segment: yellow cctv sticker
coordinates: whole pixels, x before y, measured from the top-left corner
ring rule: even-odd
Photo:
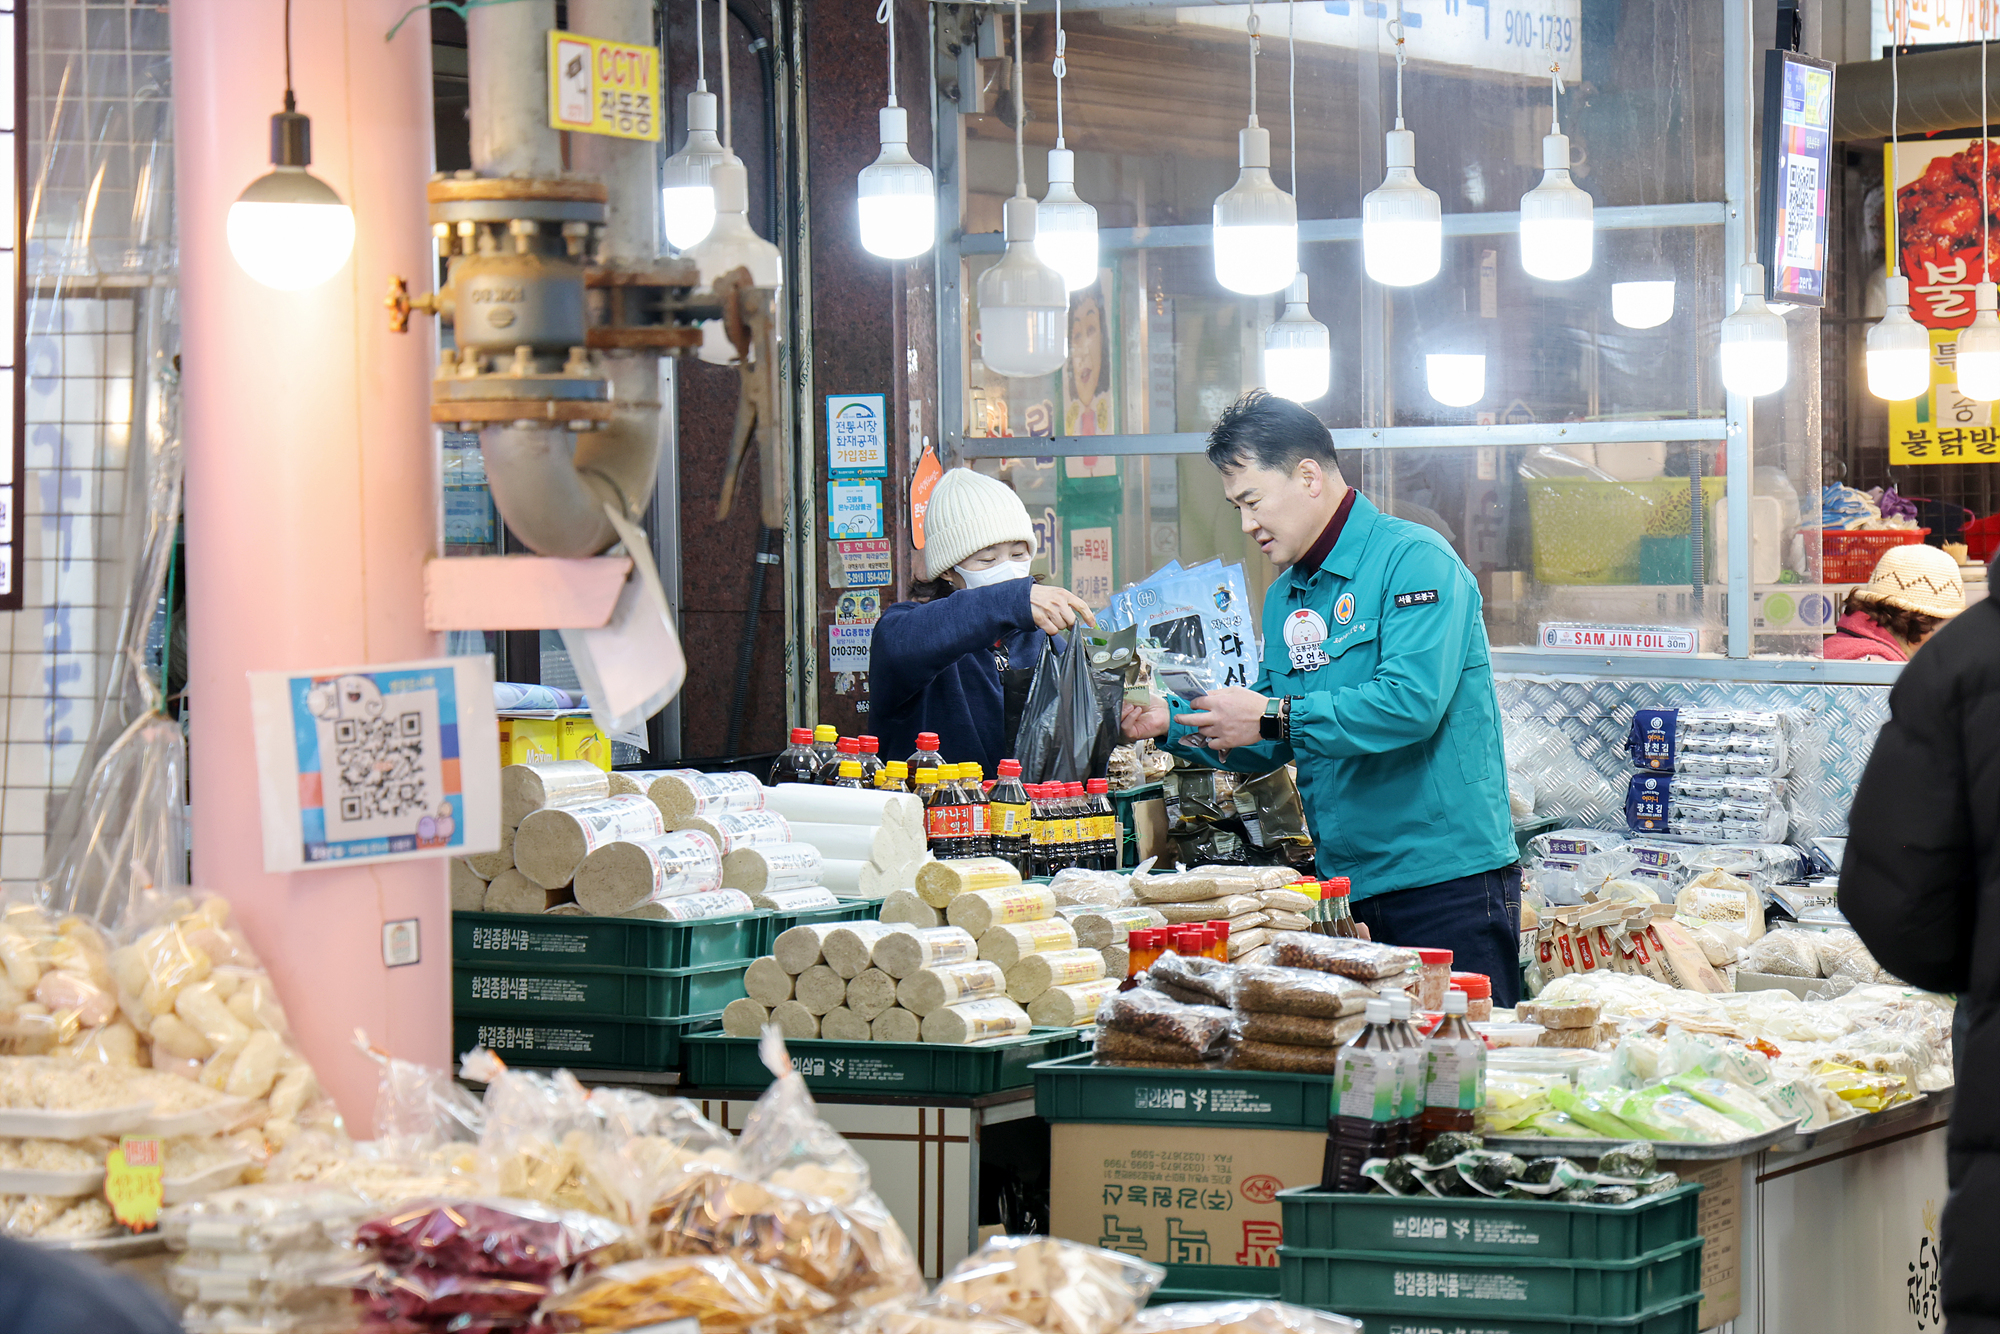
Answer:
[[[658,52],[652,47],[615,43],[552,29],[549,34],[548,61],[551,126],[556,129],[642,140],[660,140],[662,131]]]

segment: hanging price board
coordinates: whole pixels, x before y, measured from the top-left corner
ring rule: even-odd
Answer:
[[[159,1139],[126,1136],[107,1154],[105,1196],[116,1220],[135,1233],[148,1231],[156,1227],[163,1202],[162,1143]]]

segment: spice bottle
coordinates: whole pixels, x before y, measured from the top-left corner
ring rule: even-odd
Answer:
[[[1319,915],[1312,925],[1313,933],[1335,936],[1359,937],[1360,930],[1352,915],[1350,900],[1350,880],[1346,877],[1336,877],[1320,883],[1321,902]]]

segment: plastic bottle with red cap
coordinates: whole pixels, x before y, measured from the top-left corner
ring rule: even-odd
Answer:
[[[1094,825],[1094,840],[1096,851],[1096,870],[1117,870],[1122,858],[1115,811],[1108,795],[1108,779],[1090,779],[1086,786],[1091,819]]]
[[[1020,779],[1021,766],[1018,760],[1002,759],[998,766],[998,778],[991,791],[988,810],[995,855],[1015,865],[1025,877],[1034,873],[1029,869],[1032,850],[1030,843],[1030,811],[1028,795]]]
[[[923,732],[918,734],[916,741],[917,748],[906,762],[909,774],[914,775],[924,768],[941,769],[944,762],[939,747],[939,736],[932,732]]]
[[[1361,932],[1353,917],[1350,903],[1351,883],[1348,877],[1334,877],[1320,882],[1320,901],[1319,910],[1310,927],[1314,933],[1334,936],[1359,937]]]
[[[1466,1017],[1469,1022],[1490,1022],[1492,1015],[1492,985],[1490,977],[1485,974],[1466,972],[1453,972],[1450,976],[1451,990],[1462,991],[1467,997],[1467,1008]]]
[[[879,754],[880,743],[878,737],[863,734],[857,738],[859,749],[859,758],[864,786],[871,787],[875,785],[877,776],[885,765]]]
[[[776,786],[782,783],[813,783],[817,781],[819,758],[813,750],[813,731],[809,728],[791,728],[790,733],[790,745],[775,759],[769,778],[769,786]]]
[[[836,742],[835,753],[832,758],[822,763],[819,773],[818,782],[831,786],[841,773],[840,767],[843,762],[852,761],[859,762],[861,752],[858,737],[839,737]]]
[[[1419,947],[1415,949],[1421,967],[1414,1001],[1417,1009],[1428,1012],[1442,1012],[1446,993],[1449,989],[1453,952],[1446,949]]]

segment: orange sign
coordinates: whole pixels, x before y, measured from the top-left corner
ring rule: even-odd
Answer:
[[[141,1138],[126,1136],[107,1155],[105,1194],[115,1219],[136,1234],[156,1228],[163,1201],[162,1142],[157,1138]]]
[[[925,517],[930,497],[944,471],[929,440],[925,438],[919,463],[915,471],[911,487],[912,542],[916,550],[923,550],[925,543]]]

